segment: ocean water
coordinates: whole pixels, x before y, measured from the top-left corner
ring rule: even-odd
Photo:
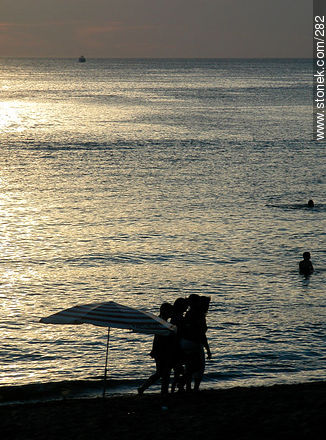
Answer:
[[[157,313],[161,303],[194,293],[211,296],[211,304],[207,319],[213,359],[207,362],[204,388],[300,382],[326,378],[326,246],[326,163],[325,144],[312,142],[312,68],[310,60],[89,60],[83,65],[72,59],[1,59],[0,64],[0,298],[1,335],[0,348],[0,386],[97,379],[103,375],[107,330],[93,325],[59,326],[39,324],[40,318],[77,304],[111,300]],[[112,329],[109,356],[109,378],[117,383],[126,383],[131,390],[155,368],[149,354],[153,337]],[[306,249],[311,252],[315,272],[308,280],[298,274],[298,263]],[[305,207],[309,198],[315,199],[315,209]]]

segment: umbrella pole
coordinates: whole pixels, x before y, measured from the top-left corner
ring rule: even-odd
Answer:
[[[107,345],[106,348],[106,357],[105,366],[104,379],[103,396],[104,399],[105,397],[106,390],[107,376],[107,371],[108,359],[109,345],[110,327],[108,327]]]

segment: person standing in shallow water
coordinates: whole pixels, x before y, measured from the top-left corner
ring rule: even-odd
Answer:
[[[299,270],[300,274],[307,276],[311,275],[314,271],[313,265],[312,265],[310,252],[304,252],[303,255],[303,259],[299,264]]]

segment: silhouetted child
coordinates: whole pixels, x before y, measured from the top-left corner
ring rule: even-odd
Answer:
[[[154,358],[156,363],[156,372],[147,379],[138,389],[138,394],[143,394],[145,390],[161,378],[161,394],[167,396],[170,379],[171,370],[176,361],[176,335],[173,334],[168,336],[156,335],[155,334],[151,353],[150,351],[150,356]],[[160,313],[159,317],[167,321],[172,316],[173,310],[173,306],[168,303],[163,303],[160,308]]]
[[[314,271],[314,269],[312,263],[310,259],[311,257],[310,252],[304,252],[303,255],[303,259],[299,264],[299,270],[300,274],[307,276],[311,275]]]

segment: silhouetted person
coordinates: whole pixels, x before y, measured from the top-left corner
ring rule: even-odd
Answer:
[[[307,205],[309,208],[313,208],[314,206],[314,201],[311,199],[310,199],[307,204]]]
[[[300,274],[307,276],[311,275],[314,271],[313,265],[312,265],[310,252],[304,252],[303,255],[303,259],[299,264],[299,270]]]
[[[206,335],[207,328],[206,319],[206,314],[208,309],[210,298],[193,294],[189,296],[189,309],[186,314],[180,342],[185,358],[185,372],[186,390],[191,391],[192,380],[194,380],[194,391],[198,391],[203,375],[205,368],[205,358],[204,347],[207,349],[208,358],[211,358],[211,354]]]
[[[168,390],[170,378],[171,370],[176,361],[176,336],[172,334],[168,336],[156,335],[155,334],[151,353],[150,351],[150,356],[154,358],[156,363],[156,372],[147,379],[138,389],[138,394],[143,394],[145,390],[161,378],[161,395],[168,395]],[[160,308],[160,313],[159,317],[167,321],[172,316],[173,310],[173,306],[168,303],[163,303]]]
[[[173,305],[173,313],[170,322],[177,327],[177,342],[176,361],[173,367],[174,373],[174,377],[172,382],[171,391],[173,394],[177,386],[179,392],[183,392],[185,383],[184,374],[184,369],[183,365],[184,361],[181,348],[180,343],[181,336],[183,332],[183,328],[185,323],[185,319],[184,315],[188,307],[188,300],[181,297],[176,299]]]
[[[201,296],[200,299],[200,310],[203,315],[205,321],[205,325],[206,329],[204,334],[202,340],[203,345],[206,350],[207,354],[207,358],[210,359],[212,357],[210,349],[206,335],[207,328],[206,321],[206,315],[208,311],[211,298],[206,296]]]

